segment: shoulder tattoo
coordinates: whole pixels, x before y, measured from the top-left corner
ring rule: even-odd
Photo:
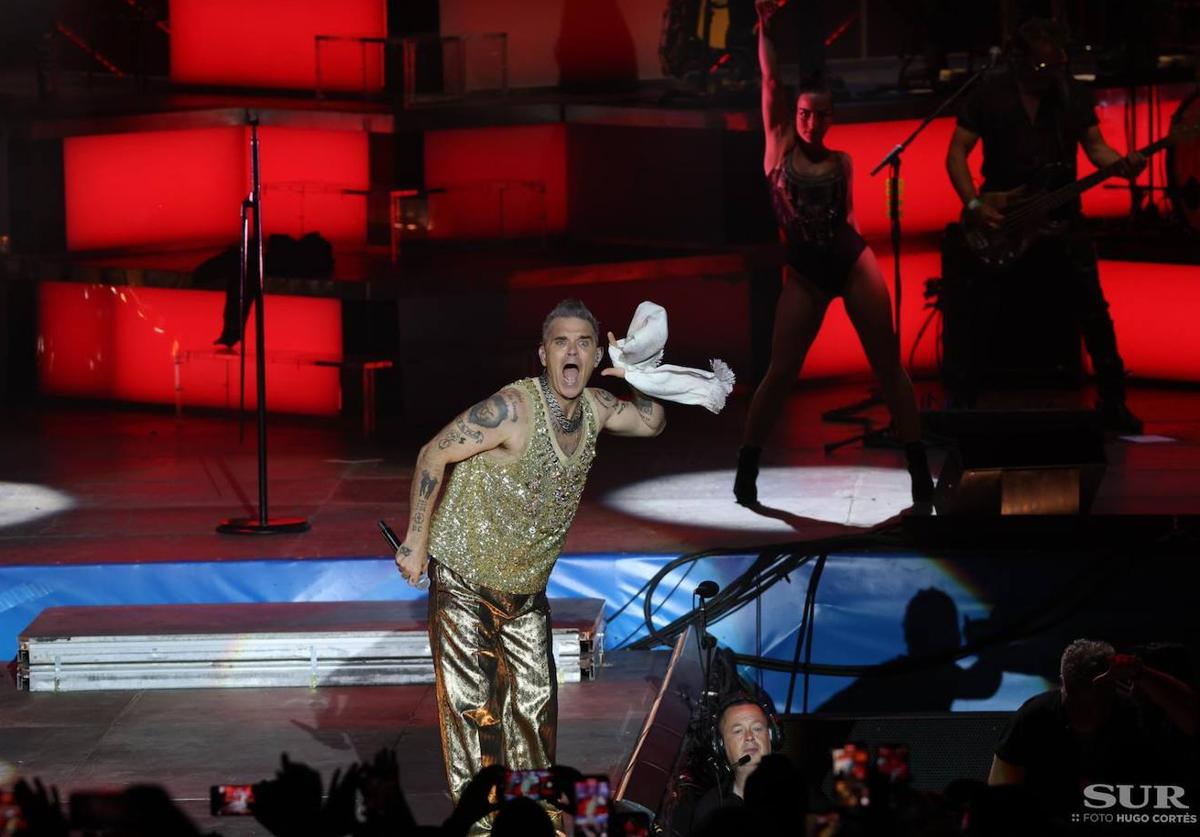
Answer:
[[[606,407],[611,408],[615,405],[618,400],[613,394],[604,389],[596,388],[592,388],[592,392],[597,401]]]
[[[508,402],[500,393],[472,406],[468,412],[468,419],[472,424],[490,429],[497,427],[508,418],[509,407]]]

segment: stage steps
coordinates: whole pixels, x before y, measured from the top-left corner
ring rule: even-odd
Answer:
[[[426,600],[402,601],[321,602],[53,607],[45,609],[19,636],[17,688],[29,691],[66,691],[189,688],[305,687],[420,684],[433,682],[433,665],[426,630]],[[593,680],[602,662],[605,625],[603,599],[551,599],[553,644],[559,682]]]

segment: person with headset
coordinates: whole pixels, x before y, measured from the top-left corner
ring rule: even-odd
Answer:
[[[712,728],[711,747],[713,760],[718,766],[718,783],[699,799],[694,810],[692,823],[699,827],[720,808],[744,805],[746,783],[764,758],[782,746],[782,733],[771,708],[747,693],[735,693],[722,702]]]

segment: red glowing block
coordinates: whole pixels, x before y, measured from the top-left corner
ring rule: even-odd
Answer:
[[[38,354],[40,390],[45,394],[162,404],[175,404],[177,383],[184,406],[237,407],[239,366],[236,355],[214,355],[211,341],[220,330],[224,295],[219,292],[51,282],[40,283]],[[332,416],[341,408],[338,369],[312,365],[314,357],[334,361],[342,358],[340,306],[338,300],[268,295],[265,309],[268,340],[267,403],[271,411]],[[247,406],[255,406],[255,367],[253,357],[247,357]],[[255,347],[253,315],[247,325],[247,346]]]
[[[335,4],[320,0],[170,0],[170,78],[177,83],[301,89],[314,89],[317,81],[317,35],[353,38],[383,38],[387,37],[386,0],[341,0]],[[332,40],[322,51],[321,80],[323,89],[372,92],[383,89],[382,46],[375,45],[362,50],[355,44]]]

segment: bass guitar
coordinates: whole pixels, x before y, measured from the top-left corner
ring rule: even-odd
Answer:
[[[1037,239],[1060,234],[1071,221],[1057,211],[1089,189],[1116,175],[1122,161],[1118,161],[1077,180],[1070,181],[1066,166],[1056,164],[1042,168],[1028,184],[1012,191],[983,192],[979,197],[982,202],[1000,212],[1004,218],[996,228],[983,222],[978,213],[964,210],[961,221],[967,247],[987,267],[1002,268],[1022,256]],[[1200,131],[1200,125],[1174,125],[1168,135],[1139,149],[1138,153],[1147,158],[1184,138]]]

